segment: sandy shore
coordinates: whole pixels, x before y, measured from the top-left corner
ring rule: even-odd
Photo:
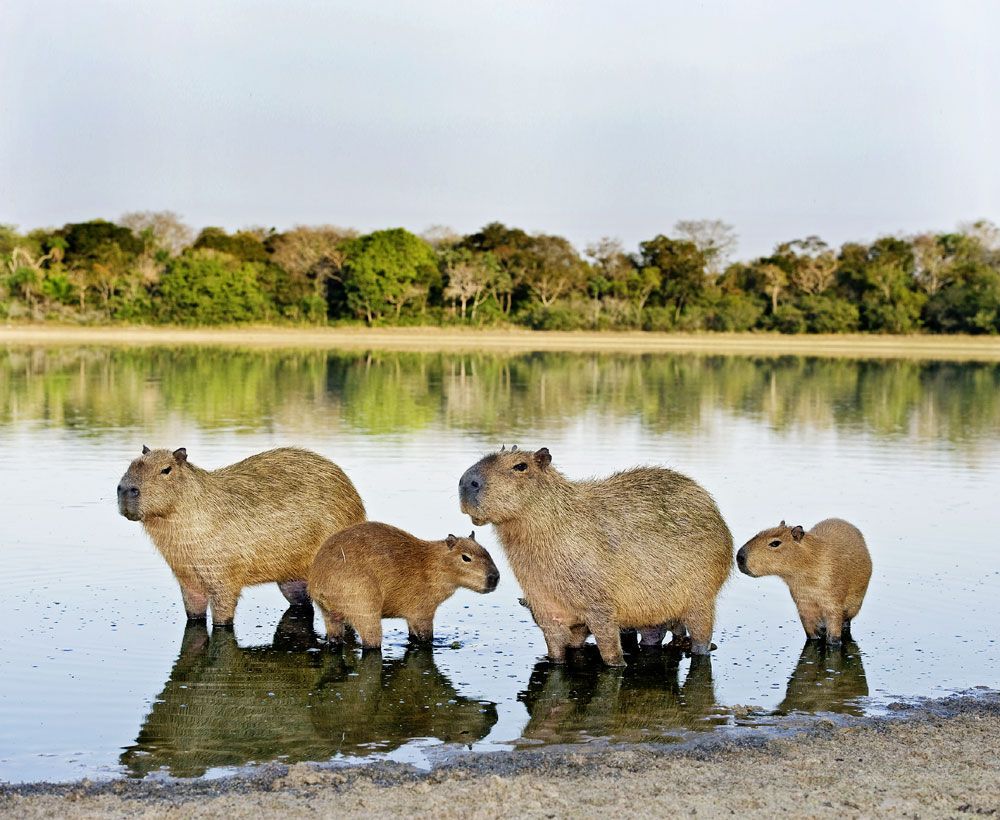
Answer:
[[[964,361],[1000,361],[1000,337],[944,336],[881,336],[854,334],[815,336],[789,336],[761,333],[673,334],[630,332],[536,332],[525,330],[414,328],[292,328],[270,327],[224,328],[83,327],[46,325],[11,325],[0,327],[0,345],[78,345],[82,344],[139,346],[191,344],[251,348],[371,349],[427,351],[489,351],[504,352],[559,351],[638,353],[669,352],[773,356],[788,355],[864,358],[897,358]]]
[[[119,781],[98,785],[0,787],[0,814],[21,817],[277,817],[298,816],[545,817],[789,815],[799,817],[930,817],[1000,816],[1000,697],[995,693],[975,698],[952,698],[899,709],[887,718],[854,719],[845,726],[822,720],[781,739],[752,732],[732,737],[715,735],[679,748],[593,750],[589,747],[493,754],[466,758],[424,774],[393,763],[335,771],[305,764],[266,767],[247,777],[210,781],[156,783]]]

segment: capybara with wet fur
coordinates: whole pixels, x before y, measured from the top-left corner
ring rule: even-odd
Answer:
[[[803,628],[810,639],[821,639],[825,635],[827,643],[838,644],[844,634],[850,634],[851,621],[859,612],[871,577],[872,563],[864,537],[857,527],[842,519],[832,518],[821,521],[808,532],[801,526],[788,527],[783,520],[779,526],[761,531],[740,548],[737,554],[737,564],[742,572],[753,577],[777,575],[785,581],[797,607]]]
[[[308,604],[304,583],[316,552],[331,533],[365,520],[365,508],[352,482],[338,466],[316,453],[296,448],[281,448],[259,453],[232,465],[211,471],[195,467],[188,459],[186,450],[144,449],[142,455],[131,463],[117,488],[119,512],[129,520],[140,521],[179,582],[188,619],[204,618],[210,604],[215,625],[231,625],[242,587],[275,581],[291,604]]]
[[[554,468],[548,448],[520,452],[516,448],[487,455],[464,473],[459,483],[461,508],[476,524],[493,523],[533,615],[544,635],[550,660],[563,662],[567,648],[578,647],[592,632],[605,664],[624,665],[619,629],[637,629],[648,635],[680,623],[690,632],[692,653],[705,654],[710,650],[717,593],[731,573],[733,539],[712,497],[690,478],[666,468],[639,467],[599,479],[572,481]]]
[[[405,618],[411,639],[429,642],[433,637],[433,618],[438,607],[461,586],[482,593],[492,592],[498,584],[499,573],[488,552],[474,540],[474,532],[467,538],[450,535],[439,541],[425,541],[387,523],[367,522],[343,530],[330,537],[317,553],[308,577],[308,592],[323,614],[329,642],[342,642],[346,623],[355,629],[365,648],[380,648],[382,641],[381,618]]]

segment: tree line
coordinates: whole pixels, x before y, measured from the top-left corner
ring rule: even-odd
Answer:
[[[24,232],[0,224],[0,320],[191,324],[363,322],[367,324],[519,325],[541,330],[636,329],[663,331],[727,331],[772,330],[789,333],[885,332],[1000,333],[1000,228],[985,220],[961,226],[956,232],[880,237],[871,243],[847,242],[836,250],[815,236],[780,243],[770,255],[747,261],[731,261],[737,238],[731,226],[716,220],[684,221],[628,251],[618,239],[605,238],[586,247],[582,255],[566,238],[493,223],[465,236],[437,227],[419,236],[399,227],[364,234],[332,226],[299,226],[285,232],[254,227],[233,232],[209,226],[195,235],[173,212],[135,212],[114,221],[98,220]]]

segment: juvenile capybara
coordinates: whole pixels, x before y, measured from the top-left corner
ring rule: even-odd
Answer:
[[[777,527],[761,531],[740,548],[737,554],[737,564],[742,572],[753,577],[777,575],[785,581],[797,607],[803,628],[810,639],[821,639],[824,634],[828,643],[838,644],[843,634],[850,634],[851,621],[858,614],[871,577],[872,563],[863,535],[855,526],[841,519],[833,518],[821,521],[808,532],[801,526],[788,527],[783,520]]]
[[[188,619],[204,618],[210,604],[215,625],[231,625],[242,587],[276,581],[291,604],[308,603],[304,585],[313,559],[323,541],[336,531],[365,520],[365,508],[352,482],[337,465],[316,453],[296,448],[282,448],[259,453],[232,465],[208,472],[191,464],[184,448],[172,451],[143,447],[143,455],[132,462],[117,488],[119,512],[129,520],[140,521],[179,582]]]
[[[732,566],[732,537],[712,497],[692,479],[666,468],[639,467],[599,479],[572,481],[554,468],[547,447],[532,453],[511,449],[487,455],[464,473],[459,483],[461,507],[476,524],[493,523],[529,606],[544,635],[550,660],[563,662],[567,648],[578,647],[592,632],[605,664],[624,665],[619,630],[634,628],[649,634],[680,623],[691,633],[691,652],[702,655],[710,651],[717,593],[728,577]]]
[[[499,573],[488,552],[474,540],[474,531],[467,539],[451,535],[439,541],[425,541],[387,523],[367,522],[350,527],[331,536],[317,553],[308,576],[308,592],[323,614],[329,642],[336,643],[343,640],[345,623],[354,628],[366,648],[380,647],[382,640],[381,618],[405,618],[411,639],[429,642],[433,637],[433,618],[438,607],[461,586],[482,593],[492,592],[498,584]]]

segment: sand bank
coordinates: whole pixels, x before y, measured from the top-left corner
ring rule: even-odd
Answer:
[[[684,353],[768,356],[791,355],[885,359],[892,358],[963,361],[1000,361],[1000,337],[944,336],[809,335],[787,336],[764,333],[722,333],[676,334],[633,332],[538,332],[518,329],[380,328],[318,328],[252,327],[230,328],[89,327],[45,325],[11,325],[0,327],[0,345],[205,345],[250,348],[292,348],[419,351],[485,351],[508,352],[551,351],[639,353]]]

